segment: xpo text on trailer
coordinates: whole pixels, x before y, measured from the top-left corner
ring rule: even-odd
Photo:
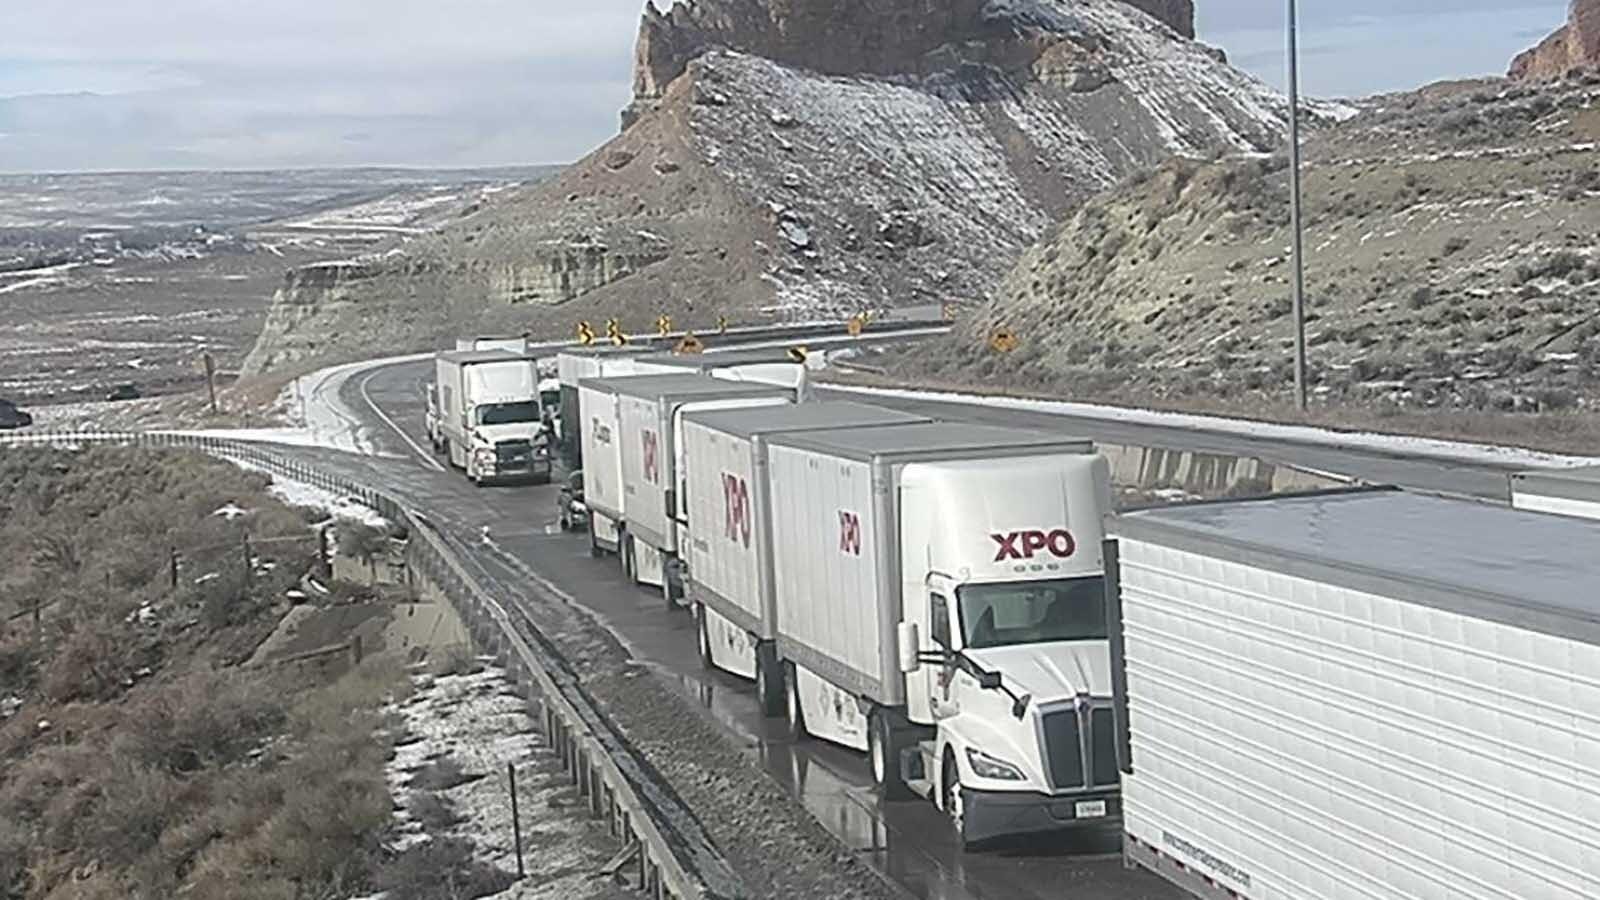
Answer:
[[[727,381],[698,374],[671,374],[583,380],[580,384],[580,403],[584,412],[585,476],[586,501],[591,515],[591,541],[595,547],[616,552],[633,582],[661,587],[671,604],[682,592],[677,568],[679,531],[684,517],[679,505],[678,431],[683,412],[792,403],[793,391],[768,385]]]
[[[1201,896],[1255,900],[1359,900],[1400,897],[1428,900],[1572,900],[1600,897],[1600,542],[1600,523],[1391,491],[1364,491],[1172,507],[1119,516],[1108,596],[1117,659],[1126,856]]]
[[[783,678],[776,656],[776,618],[767,476],[767,437],[787,432],[926,423],[926,417],[854,402],[819,402],[735,410],[699,411],[684,415],[681,439],[687,494],[683,502],[687,517],[686,549],[679,545],[689,564],[689,598],[697,614],[699,656],[704,664],[757,681],[757,691],[767,715],[781,715]]]
[[[772,435],[767,449],[778,654],[785,667],[785,714],[792,732],[867,750],[874,779],[886,797],[919,793],[949,813],[963,845],[998,836],[1106,823],[1119,813],[1100,541],[1110,493],[1108,466],[1088,442],[1010,429],[946,423]]]

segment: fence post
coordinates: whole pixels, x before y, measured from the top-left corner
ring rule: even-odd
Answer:
[[[525,875],[522,841],[520,826],[520,815],[516,784],[516,775],[514,762],[507,762],[507,768],[510,788],[515,849],[517,861],[517,876],[519,880],[524,879]]]
[[[175,546],[169,546],[169,580],[171,589],[176,590],[178,586],[178,573],[179,557]]]

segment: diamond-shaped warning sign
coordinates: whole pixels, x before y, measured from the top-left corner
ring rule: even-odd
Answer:
[[[1010,353],[1016,350],[1020,344],[1019,338],[1010,330],[1002,328],[997,330],[992,334],[989,343],[992,350],[1001,353]]]

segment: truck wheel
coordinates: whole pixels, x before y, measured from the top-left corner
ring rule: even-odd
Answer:
[[[964,815],[964,802],[961,795],[961,786],[958,765],[953,751],[947,748],[941,768],[942,776],[941,807],[950,818],[959,847],[964,851],[970,849],[973,843],[969,838]]]
[[[900,754],[904,745],[900,737],[904,732],[896,726],[893,713],[887,710],[879,709],[873,711],[869,724],[868,753],[875,786],[879,789],[881,798],[887,801],[909,799],[913,794],[901,777]]]
[[[710,670],[716,668],[712,655],[711,641],[707,619],[707,610],[703,604],[696,604],[694,611],[697,621],[697,646],[700,662],[703,668]]]
[[[785,715],[787,735],[791,741],[797,743],[804,740],[807,735],[804,719],[804,714],[798,686],[797,669],[792,665],[785,665]]]
[[[777,658],[775,646],[770,641],[757,646],[756,651],[756,689],[758,701],[765,717],[776,718],[785,714],[784,682],[783,671]]]

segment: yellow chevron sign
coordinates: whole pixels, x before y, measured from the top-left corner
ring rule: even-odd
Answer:
[[[726,316],[719,316],[717,322],[717,332],[719,335],[726,334],[729,326],[728,320]]]
[[[805,363],[809,355],[808,348],[804,346],[791,347],[787,352],[788,358],[795,363]]]
[[[577,336],[578,340],[582,345],[587,346],[591,345],[596,341],[596,336],[589,322],[583,321],[578,324],[577,329]]]
[[[659,336],[663,338],[667,337],[672,330],[672,320],[670,316],[663,314],[657,318],[657,327]]]

